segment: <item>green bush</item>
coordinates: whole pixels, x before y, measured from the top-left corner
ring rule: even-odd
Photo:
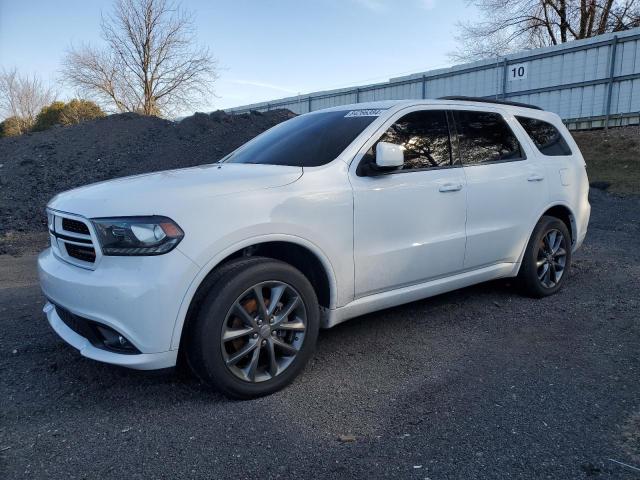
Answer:
[[[47,106],[43,107],[37,115],[33,128],[34,131],[40,131],[48,129],[57,124],[62,124],[62,119],[63,111],[65,107],[65,103],[61,101],[54,101],[53,103]]]
[[[74,99],[66,103],[59,101],[54,102],[50,105],[43,108],[37,116],[33,129],[35,131],[40,131],[48,129],[55,125],[71,125],[104,116],[105,114],[98,105],[91,101],[79,99]]]
[[[0,137],[5,137],[21,135],[25,130],[25,121],[17,117],[13,116],[7,118],[2,122],[0,124]]]
[[[105,114],[98,105],[91,101],[79,99],[73,99],[65,105],[62,114],[62,125],[68,125],[77,124],[89,120],[105,116]]]

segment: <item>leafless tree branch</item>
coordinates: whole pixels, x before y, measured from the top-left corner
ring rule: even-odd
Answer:
[[[31,76],[19,74],[16,68],[0,72],[0,118],[16,117],[20,125],[21,134],[27,132],[32,126],[39,111],[45,106],[54,101],[56,95],[54,91],[43,83],[40,78],[35,75]]]
[[[116,0],[111,14],[102,17],[101,27],[105,48],[100,50],[87,45],[78,48],[72,47],[67,54],[63,74],[65,81],[88,96],[94,96],[110,111],[136,111],[149,115],[164,115],[193,106],[202,99],[213,94],[212,87],[217,77],[217,65],[208,48],[196,46],[193,16],[168,0]]]
[[[469,4],[473,5],[482,13],[479,21],[460,24],[457,38],[460,45],[457,51],[450,54],[451,58],[457,61],[470,61],[503,55],[513,51],[563,43],[609,32],[623,31],[640,25],[640,0],[470,0]]]

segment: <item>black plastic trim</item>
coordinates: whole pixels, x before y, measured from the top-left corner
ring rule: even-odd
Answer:
[[[491,165],[495,164],[510,163],[524,161],[528,159],[525,155],[525,157],[521,157],[516,159],[507,159],[490,161],[486,161],[479,163],[469,164],[465,164],[464,167],[474,167]]]
[[[61,222],[62,228],[65,231],[87,235],[91,235],[88,226],[82,221],[66,217],[60,217],[62,218]]]
[[[105,325],[98,322],[87,319],[71,312],[67,309],[49,300],[54,306],[59,317],[69,328],[79,335],[87,339],[94,347],[115,353],[129,355],[141,354],[141,352],[123,335],[111,327]],[[98,327],[112,331],[126,339],[128,343],[132,346],[133,350],[127,349],[121,349],[109,347],[104,343],[104,338],[99,332]]]
[[[505,100],[489,99],[481,97],[459,96],[445,96],[443,97],[439,97],[438,100],[445,100],[464,101],[493,104],[514,106],[533,109],[543,111],[542,108],[535,105],[518,102],[509,101]]]
[[[449,165],[436,167],[432,167],[416,169],[392,170],[387,171],[381,170],[375,173],[371,173],[367,175],[359,175],[362,176],[366,176],[373,177],[412,173],[433,171],[438,170],[452,169],[463,168],[463,165],[459,164],[454,165]],[[376,171],[370,167],[372,171]]]

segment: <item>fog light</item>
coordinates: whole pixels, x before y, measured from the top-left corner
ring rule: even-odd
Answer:
[[[103,343],[106,348],[111,350],[118,351],[122,353],[139,353],[137,349],[122,335],[106,326],[101,325],[96,327],[103,338]]]

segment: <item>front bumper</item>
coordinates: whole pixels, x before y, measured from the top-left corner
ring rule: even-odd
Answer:
[[[82,356],[98,361],[130,368],[144,370],[165,369],[176,365],[178,350],[147,354],[121,354],[98,348],[92,345],[89,340],[81,336],[66,325],[58,315],[54,306],[48,301],[43,310],[53,330],[66,342],[78,350]]]
[[[103,257],[95,270],[88,270],[72,265],[57,257],[50,248],[39,254],[38,269],[42,291],[50,301],[43,309],[51,326],[62,339],[79,350],[82,355],[95,360],[137,369],[157,369],[175,366],[178,351],[171,349],[173,331],[184,294],[200,268],[177,249],[165,255],[146,257]],[[74,314],[114,329],[128,339],[141,353],[134,354],[120,353],[99,348],[73,330],[62,321],[52,303],[60,306]]]

